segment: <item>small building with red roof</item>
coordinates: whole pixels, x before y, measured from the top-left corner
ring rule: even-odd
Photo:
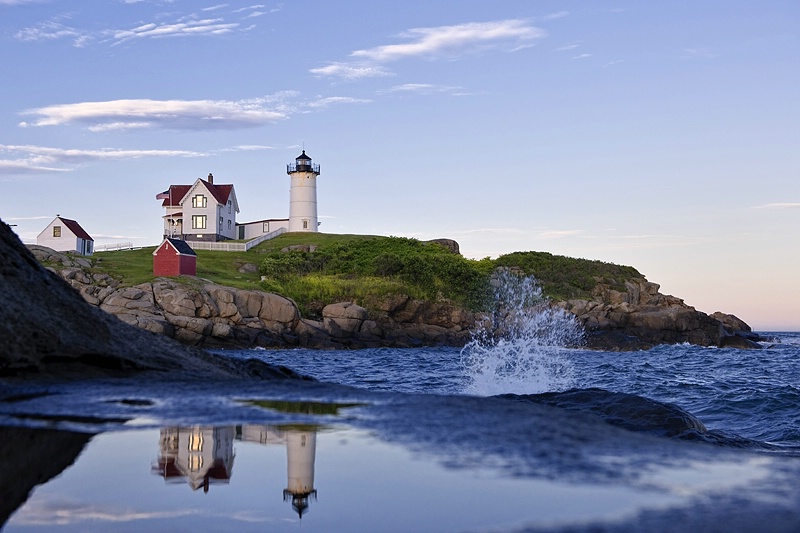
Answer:
[[[86,256],[92,256],[94,249],[94,240],[81,226],[77,221],[58,216],[37,236],[37,245],[47,247],[59,252],[71,252]]]
[[[213,175],[209,174],[207,179],[197,179],[192,185],[170,185],[166,191],[158,194],[156,198],[162,201],[162,205],[165,209],[163,238],[172,238],[190,241],[205,241],[216,242],[238,238],[237,231],[236,214],[240,211],[233,184],[215,184]]]
[[[159,277],[178,276],[183,275],[196,276],[196,271],[197,257],[195,252],[188,243],[182,240],[174,238],[166,238],[156,249],[153,253],[153,271],[155,276]]]

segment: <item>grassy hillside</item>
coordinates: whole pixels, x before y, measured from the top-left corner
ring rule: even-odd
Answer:
[[[351,299],[362,302],[372,297],[400,293],[421,299],[448,300],[473,309],[481,308],[487,295],[489,274],[498,266],[518,268],[538,279],[546,296],[556,299],[588,297],[599,279],[621,289],[625,280],[642,277],[634,268],[593,261],[558,256],[543,252],[517,252],[494,259],[472,260],[452,253],[440,245],[406,238],[312,233],[287,233],[246,252],[230,252],[198,251],[198,276],[223,285],[247,289],[261,289],[285,295],[295,300],[307,316],[315,316],[324,304]],[[95,270],[107,273],[119,279],[127,286],[152,281],[152,248],[95,253]]]

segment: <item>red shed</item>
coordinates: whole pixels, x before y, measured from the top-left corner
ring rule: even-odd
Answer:
[[[165,238],[161,244],[153,253],[153,270],[155,276],[174,276],[185,275],[196,276],[196,263],[197,257],[195,251],[183,240],[171,238]]]

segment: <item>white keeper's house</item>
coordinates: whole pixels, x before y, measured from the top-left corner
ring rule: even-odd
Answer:
[[[215,184],[213,175],[209,174],[207,179],[197,179],[192,185],[170,185],[168,189],[156,196],[165,208],[163,237],[190,241],[201,241],[250,240],[284,232],[317,232],[319,224],[317,214],[316,179],[321,170],[304,151],[295,159],[295,163],[287,165],[287,173],[291,179],[290,192],[289,219],[272,218],[243,223],[237,222],[236,215],[240,211],[233,184]]]

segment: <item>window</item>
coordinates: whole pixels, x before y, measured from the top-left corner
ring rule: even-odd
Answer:
[[[192,199],[192,207],[197,208],[203,208],[207,207],[207,198],[203,195],[195,195]]]
[[[192,215],[192,229],[206,229],[207,225],[207,215]]]
[[[262,232],[264,233],[268,233],[270,231],[269,228],[269,222],[263,222],[262,228]]]
[[[303,229],[308,229],[308,220],[303,220]]]
[[[220,230],[223,228],[224,220],[222,216],[220,216],[219,219],[219,224],[218,226]]]
[[[61,226],[53,226],[53,237],[61,237]]]
[[[232,225],[232,221],[230,220],[228,220],[227,225],[228,230],[230,230]]]
[[[228,204],[228,212],[230,215],[232,207],[232,202],[233,201],[229,200],[227,206]]]

